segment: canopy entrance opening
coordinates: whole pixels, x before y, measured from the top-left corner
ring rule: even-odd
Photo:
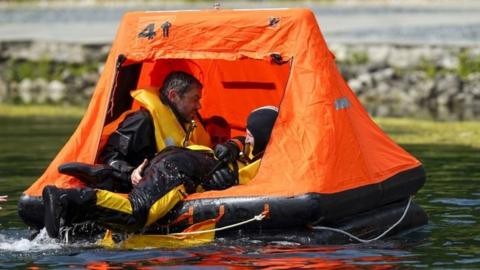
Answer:
[[[108,112],[105,121],[105,125],[116,119],[125,111],[131,109],[136,109],[139,105],[134,102],[129,94],[131,90],[148,88],[158,90],[160,89],[166,76],[172,71],[183,71],[191,74],[201,81],[203,85],[203,96],[201,102],[202,107],[200,113],[204,119],[216,115],[224,117],[232,128],[232,136],[243,134],[245,129],[246,118],[253,109],[263,106],[272,105],[279,107],[289,79],[291,67],[291,61],[285,61],[278,63],[263,60],[246,58],[238,60],[208,59],[164,59],[126,64],[118,69],[109,102]]]

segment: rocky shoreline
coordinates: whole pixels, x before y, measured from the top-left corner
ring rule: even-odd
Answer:
[[[341,73],[372,116],[418,116],[452,120],[475,119],[480,118],[480,47],[424,45],[374,44],[354,44],[334,43],[328,45],[335,55]],[[107,55],[110,48],[110,44],[85,44],[53,42],[14,41],[16,42],[0,42],[0,103],[16,103],[20,104],[39,103],[84,105],[88,102],[101,72]]]
[[[432,117],[436,119],[457,120],[476,119],[480,118],[480,47],[445,46],[433,45],[414,46],[409,45],[366,44],[360,45],[334,44],[329,47],[335,54],[338,65],[345,79],[372,116],[415,116]]]

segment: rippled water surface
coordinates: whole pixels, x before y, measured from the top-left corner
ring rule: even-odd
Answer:
[[[219,239],[215,243],[200,247],[174,250],[156,249],[130,251],[102,249],[90,243],[67,245],[60,244],[48,238],[43,232],[32,241],[28,240],[30,233],[16,215],[16,201],[22,191],[36,179],[71,133],[79,119],[66,117],[48,118],[9,118],[0,116],[0,194],[9,194],[10,200],[2,205],[0,212],[0,269],[21,269],[37,267],[41,269],[102,269],[137,268],[156,269],[166,267],[181,266],[187,270],[202,267],[209,269],[218,269],[234,267],[280,269],[289,268],[310,268],[314,269],[338,267],[347,268],[412,268],[423,267],[431,269],[471,268],[480,269],[480,194],[479,149],[447,143],[439,145],[419,144],[402,145],[424,162],[429,178],[426,185],[416,197],[416,202],[423,206],[429,215],[430,223],[419,230],[369,244],[353,244],[338,246],[304,246],[291,242],[263,242],[246,239]],[[392,135],[403,131],[386,129]]]

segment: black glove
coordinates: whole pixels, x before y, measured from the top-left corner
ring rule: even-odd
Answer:
[[[221,144],[217,144],[214,149],[214,153],[216,158],[219,160],[229,163],[230,162],[235,162],[239,156],[239,154],[241,150],[238,144],[233,140],[229,140],[225,143]]]
[[[202,184],[203,188],[206,190],[222,190],[238,184],[238,173],[235,173],[237,172],[231,170],[228,166],[222,168],[215,171],[209,179],[205,180]]]
[[[193,179],[184,174],[181,175],[183,176],[181,179],[187,193],[187,194],[191,194],[196,192],[197,185],[193,180]]]

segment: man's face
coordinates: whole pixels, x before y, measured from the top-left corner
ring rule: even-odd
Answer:
[[[201,107],[200,102],[202,95],[202,89],[192,85],[191,89],[182,96],[178,95],[176,91],[170,90],[169,95],[169,100],[173,103],[177,110],[180,114],[185,120],[190,121],[195,117],[196,113]]]
[[[253,151],[254,143],[254,138],[249,130],[247,128],[246,133],[245,142],[245,146],[244,153],[248,156],[250,156],[252,151]]]

